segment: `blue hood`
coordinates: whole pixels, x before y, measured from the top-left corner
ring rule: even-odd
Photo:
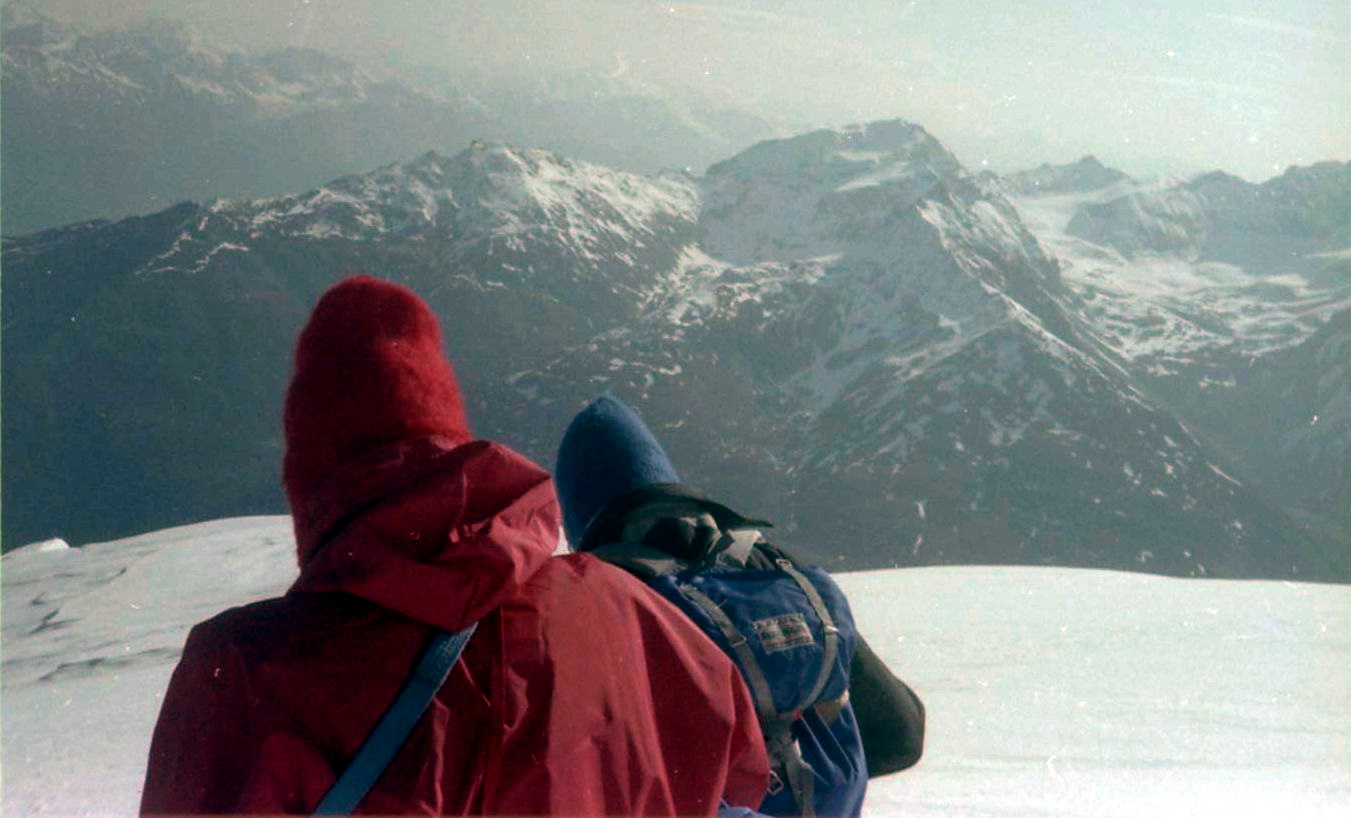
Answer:
[[[589,522],[613,500],[629,493],[658,485],[679,483],[679,476],[663,448],[635,411],[609,392],[594,401],[572,420],[561,441],[555,468],[555,482],[564,520],[564,529],[569,542],[575,549],[581,541]]]

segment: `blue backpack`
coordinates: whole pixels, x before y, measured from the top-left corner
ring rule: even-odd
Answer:
[[[856,639],[855,623],[844,595],[824,569],[798,564],[764,541],[757,529],[724,531],[705,558],[691,562],[649,546],[621,541],[591,549],[592,553],[643,578],[652,589],[676,605],[736,662],[754,699],[771,764],[770,788],[758,812],[773,816],[859,816],[867,786],[867,769],[855,714],[848,700],[849,672]]]

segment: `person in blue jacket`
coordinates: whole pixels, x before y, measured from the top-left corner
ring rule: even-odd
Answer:
[[[604,559],[610,554],[625,555],[615,561],[648,580],[651,574],[633,554],[660,552],[689,563],[731,541],[726,533],[769,525],[761,521],[748,519],[682,481],[664,449],[634,410],[609,392],[590,404],[572,420],[560,443],[554,476],[564,519],[564,532],[573,551],[594,553]],[[853,641],[845,701],[853,712],[869,778],[893,773],[915,766],[923,754],[925,710],[919,696],[886,666],[859,633]],[[778,560],[797,561],[760,537],[752,549],[742,549],[734,565],[751,569],[773,568]],[[810,814],[787,807],[776,814]],[[853,813],[862,794],[849,802]],[[720,562],[730,562],[723,552],[715,558]],[[626,550],[615,544],[634,546]]]

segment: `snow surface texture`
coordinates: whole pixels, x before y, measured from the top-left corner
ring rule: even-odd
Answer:
[[[929,707],[926,756],[916,769],[872,782],[865,815],[1247,816],[1351,814],[1351,587],[1274,582],[1200,581],[1086,570],[964,567],[840,574],[862,630],[888,664],[917,689]],[[15,816],[132,815],[137,807],[147,745],[164,687],[190,625],[225,608],[282,593],[296,573],[289,517],[254,517],[208,522],[75,549],[53,539],[3,556],[3,810]]]

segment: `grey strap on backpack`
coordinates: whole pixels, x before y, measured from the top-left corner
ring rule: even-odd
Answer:
[[[819,699],[829,679],[838,652],[839,630],[818,590],[802,572],[788,559],[780,559],[775,562],[781,570],[789,575],[797,584],[809,601],[821,622],[824,634],[823,655],[821,670],[813,690],[807,700],[812,703]]]
[[[802,756],[800,745],[792,732],[793,719],[788,716],[779,716],[772,723],[762,725],[767,752],[781,768],[786,781],[778,782],[778,788],[786,785],[791,789],[801,818],[815,818],[815,783],[812,769]],[[771,792],[777,792],[775,781],[771,780]],[[771,768],[771,779],[777,778],[779,774]]]
[[[476,622],[456,632],[441,630],[436,632],[422,652],[411,676],[357,752],[348,767],[328,791],[315,809],[315,815],[349,815],[362,800],[406,741],[413,728],[447,678],[476,627]]]
[[[747,638],[716,602],[690,582],[678,581],[676,586],[683,596],[703,610],[723,635],[753,697],[764,736],[766,749],[772,760],[771,793],[776,793],[786,786],[791,790],[801,818],[814,818],[814,772],[802,755],[801,748],[792,732],[796,713],[778,713],[768,681]],[[814,706],[828,684],[839,649],[840,632],[820,592],[793,562],[774,551],[761,555],[756,546],[764,542],[757,528],[732,528],[710,543],[702,555],[704,567],[715,565],[748,568],[753,554],[760,557],[754,568],[780,571],[795,582],[816,614],[823,629],[821,668],[806,702]],[[601,559],[621,567],[647,581],[691,567],[690,563],[640,541],[643,533],[669,509],[663,507],[635,522],[629,534],[634,538],[611,543],[589,550]]]
[[[781,783],[791,788],[802,818],[814,818],[814,782],[812,769],[803,759],[799,745],[792,733],[793,715],[779,713],[774,703],[769,684],[750,647],[746,636],[713,600],[690,583],[681,583],[679,587],[682,593],[705,611],[723,634],[743,671],[743,675],[755,701],[769,755],[782,769],[786,780]],[[839,630],[819,592],[811,582],[789,559],[776,559],[777,568],[795,581],[815,611],[822,625],[824,637],[822,666],[807,703],[814,704],[825,688],[838,652]]]

